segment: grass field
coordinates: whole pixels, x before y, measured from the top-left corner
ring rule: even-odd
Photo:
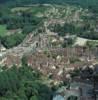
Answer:
[[[5,25],[0,25],[0,36],[5,36],[7,32],[6,27]]]

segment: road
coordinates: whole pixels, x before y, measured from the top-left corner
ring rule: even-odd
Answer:
[[[2,55],[2,57],[8,54],[12,54],[17,55],[21,57],[26,53],[30,52],[31,50],[32,52],[36,50],[36,45],[39,41],[38,42],[38,37],[33,37],[33,35],[31,34],[22,42],[24,43],[22,43],[16,47],[10,48],[12,49],[7,49],[6,51],[1,53]]]

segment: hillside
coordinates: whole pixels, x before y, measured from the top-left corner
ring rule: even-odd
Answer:
[[[88,8],[94,11],[94,12],[98,11],[98,6],[97,8],[98,2],[98,0],[13,0],[15,1],[11,0],[0,0],[0,3],[4,3],[2,4],[7,3],[9,5],[19,5],[17,6],[27,4],[32,4],[33,2],[33,4],[37,3],[41,4],[45,3],[58,4],[63,4],[67,3],[72,4],[79,5],[83,7]]]
[[[74,99],[75,100],[88,98],[92,100],[96,93],[98,89],[94,90],[97,88],[98,70],[97,72],[98,62],[98,4],[98,0],[0,0],[0,100],[61,100],[59,98],[55,99],[56,95],[64,96],[65,99],[68,100]],[[79,82],[79,86],[77,85],[73,85],[74,82]],[[61,87],[63,90],[60,94],[59,90]],[[96,82],[96,87],[95,85]]]
[[[7,48],[13,48],[11,47],[17,46],[22,43],[25,38],[30,34],[28,33],[37,34],[46,34],[57,33],[59,37],[65,36],[68,35],[74,35],[76,36],[94,40],[97,40],[98,38],[97,26],[98,26],[96,22],[97,22],[97,15],[85,8],[85,9],[79,6],[76,6],[67,4],[63,5],[51,4],[46,4],[38,5],[40,4],[37,4],[33,5],[27,5],[18,7],[14,7],[9,9],[4,9],[0,11],[1,15],[0,19],[1,31],[0,35],[1,43]]]

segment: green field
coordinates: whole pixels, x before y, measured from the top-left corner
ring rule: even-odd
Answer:
[[[5,25],[0,25],[0,36],[5,36],[7,32],[7,30]]]

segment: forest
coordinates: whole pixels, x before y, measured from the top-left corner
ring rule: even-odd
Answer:
[[[22,29],[21,33],[11,34],[13,35],[7,36],[0,35],[2,36],[0,36],[1,42],[6,48],[10,48],[14,46],[16,46],[22,42],[28,33],[29,33],[36,29],[41,22],[42,22],[42,18],[39,18],[32,15],[32,13],[26,12],[21,12],[21,13],[19,16],[16,12],[16,14],[12,14],[9,9],[4,9],[6,10],[2,9],[4,10],[0,10],[0,25],[2,26],[6,25],[4,26],[6,26],[6,30],[13,30]],[[5,28],[1,27],[1,30],[5,30],[3,29]],[[4,12],[6,13],[3,13]]]
[[[50,88],[51,87],[49,87],[44,83],[45,79],[44,82],[42,78],[41,79],[42,75],[38,71],[34,70],[28,66],[26,65],[21,65],[23,66],[19,68],[15,66],[14,66],[11,68],[10,69],[3,67],[2,71],[0,73],[0,100],[51,100],[52,92]]]

